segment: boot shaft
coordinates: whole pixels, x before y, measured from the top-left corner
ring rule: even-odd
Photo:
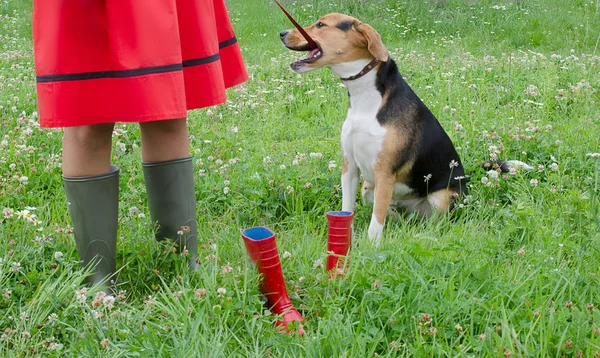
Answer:
[[[333,211],[327,213],[328,227],[328,252],[331,252],[335,255],[328,255],[327,262],[327,270],[333,270],[339,266],[340,256],[346,256],[351,246],[353,227],[352,229],[353,212],[345,211]]]
[[[197,254],[197,236],[196,203],[192,157],[183,158],[159,162],[146,162],[142,163],[151,218],[153,222],[158,223],[155,235],[156,241],[170,240],[178,245],[178,250],[188,249],[190,267],[195,267]]]
[[[109,173],[96,176],[82,177],[63,177],[66,196],[73,226],[78,254],[84,265],[95,264],[95,268],[87,281],[93,284],[101,282],[108,276],[112,276],[116,270],[115,262],[118,221],[119,175],[119,170],[117,166],[111,165]]]
[[[258,272],[262,275],[260,283],[260,291],[266,297],[271,310],[277,314],[280,314],[293,306],[288,296],[277,248],[275,234],[267,228],[263,227],[255,227],[243,231],[242,236],[248,253],[252,262],[256,264]]]

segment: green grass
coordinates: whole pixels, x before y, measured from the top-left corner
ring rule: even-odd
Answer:
[[[229,0],[229,7],[251,78],[245,85],[231,90],[226,105],[189,112],[193,151],[195,157],[201,266],[197,273],[187,272],[183,258],[165,254],[153,238],[141,172],[139,131],[136,125],[119,125],[124,134],[115,137],[114,162],[122,168],[118,256],[120,296],[113,306],[94,307],[95,289],[80,295],[84,273],[79,266],[62,186],[60,155],[61,130],[38,129],[30,21],[31,4],[20,0],[0,1],[0,242],[0,356],[291,356],[530,357],[597,356],[600,351],[600,202],[599,159],[587,154],[600,152],[600,0],[541,0],[496,2],[468,0],[392,1],[289,1],[284,4],[304,25],[331,11],[349,13],[376,27],[405,76],[451,136],[471,177],[469,198],[454,214],[423,223],[403,220],[388,223],[381,248],[373,248],[365,237],[371,209],[360,205],[356,210],[354,243],[347,279],[330,281],[320,263],[326,259],[326,212],[341,207],[339,133],[347,105],[347,93],[328,69],[300,76],[290,72],[288,64],[300,55],[285,50],[278,40],[279,30],[292,27],[271,1]],[[272,330],[274,318],[264,308],[257,287],[258,276],[246,257],[239,229],[266,223],[277,233],[282,262],[291,298],[306,318],[307,337],[288,337]],[[541,169],[493,179],[477,167],[496,150],[499,158],[521,159]],[[8,213],[28,208],[43,222],[38,226]]]

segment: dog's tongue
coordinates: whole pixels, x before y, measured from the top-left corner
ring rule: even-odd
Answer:
[[[316,43],[297,22],[291,15],[290,13],[286,11],[280,3],[276,0],[273,1],[280,7],[280,8],[299,31],[306,40],[307,41],[310,48],[314,50],[318,48],[317,44]]]

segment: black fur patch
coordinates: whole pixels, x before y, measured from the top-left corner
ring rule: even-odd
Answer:
[[[464,168],[452,142],[436,118],[410,87],[402,77],[395,62],[391,60],[382,63],[376,78],[376,86],[382,96],[387,94],[388,100],[381,108],[377,115],[377,119],[381,125],[394,125],[411,143],[410,148],[396,153],[396,166],[392,168],[395,172],[408,162],[413,162],[407,185],[412,188],[416,189],[421,196],[446,188],[452,189],[459,193],[466,194],[467,190]],[[457,165],[450,167],[451,162]]]
[[[343,21],[337,24],[336,27],[337,28],[345,32],[349,31],[352,27],[353,26],[353,22],[348,20],[344,21]]]

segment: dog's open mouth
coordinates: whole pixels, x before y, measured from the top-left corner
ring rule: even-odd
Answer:
[[[292,69],[297,69],[308,63],[314,62],[323,56],[323,52],[319,45],[317,43],[317,47],[313,49],[312,50],[308,44],[300,48],[294,49],[292,50],[301,51],[310,51],[307,57],[296,61],[291,64]]]

